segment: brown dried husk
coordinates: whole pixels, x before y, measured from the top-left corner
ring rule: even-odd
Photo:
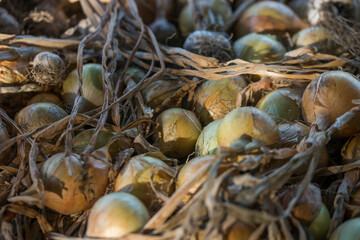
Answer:
[[[18,195],[21,191],[32,185],[41,196],[45,191],[36,162],[40,153],[38,145],[46,141],[55,141],[57,146],[64,145],[67,154],[71,154],[71,140],[73,131],[88,125],[96,128],[89,145],[94,147],[98,132],[104,128],[119,133],[115,140],[123,143],[124,149],[113,164],[114,171],[118,171],[123,162],[130,158],[132,154],[139,154],[158,150],[144,139],[149,133],[148,128],[154,123],[139,91],[163,74],[185,77],[197,77],[216,80],[241,74],[259,75],[264,77],[281,78],[289,81],[310,82],[323,72],[340,67],[356,67],[357,61],[327,54],[318,54],[314,49],[305,47],[286,53],[287,60],[277,64],[257,64],[234,60],[220,65],[216,59],[200,56],[179,48],[173,48],[159,45],[149,29],[142,23],[133,0],[127,0],[128,6],[120,7],[119,2],[126,2],[111,0],[105,9],[94,1],[81,1],[84,13],[96,30],[80,40],[49,39],[40,37],[18,36],[0,35],[3,44],[11,49],[4,60],[21,60],[21,51],[14,46],[19,43],[44,48],[48,50],[77,47],[77,69],[81,73],[83,61],[88,55],[87,47],[103,55],[103,82],[106,86],[104,103],[91,117],[78,113],[76,106],[70,115],[42,129],[38,129],[31,133],[24,133],[10,117],[1,109],[0,116],[20,134],[0,145],[0,152],[5,147],[17,144],[18,152],[16,158],[9,160],[17,167],[2,166],[1,178],[13,181],[2,181],[0,199],[2,206],[0,217],[3,236],[34,237],[56,239],[90,239],[85,237],[85,226],[88,216],[87,212],[69,218],[36,208],[42,206],[39,201]],[[333,133],[346,124],[359,112],[360,108],[356,106],[341,116],[327,130],[319,131],[314,128],[300,143],[298,152],[284,148],[271,149],[250,138],[219,150],[214,164],[206,164],[168,199],[159,211],[148,221],[142,233],[129,234],[123,239],[190,239],[202,230],[206,240],[217,237],[237,220],[256,228],[251,238],[292,239],[295,231],[301,240],[306,238],[305,232],[299,221],[291,216],[291,211],[301,195],[313,178],[316,166],[323,148],[330,140]],[[360,179],[359,162],[340,166],[333,166],[317,170],[316,174],[323,177],[340,174],[344,174],[343,181],[334,183],[329,199],[334,210],[329,235],[343,221],[348,195]],[[120,54],[128,60],[127,67],[131,62],[148,70],[147,75],[135,84],[120,78],[126,89],[122,95],[110,78],[115,71],[114,51]],[[309,164],[305,175],[298,179],[299,190],[286,209],[279,208],[276,200],[280,190],[289,182],[300,167]],[[290,159],[283,166],[264,175],[260,170],[270,159]],[[204,175],[208,175],[203,185],[186,205],[180,204],[186,194]],[[232,163],[227,171],[219,174],[218,168],[221,162],[238,155],[246,155],[245,159],[239,163]],[[19,87],[0,87],[0,93],[22,92],[28,89],[29,83]],[[33,144],[29,156],[25,158],[25,142],[30,138]],[[121,119],[116,112],[125,112],[129,118]],[[109,113],[112,117],[114,124],[105,123]],[[32,227],[31,231],[23,226],[29,226],[30,222]],[[244,174],[233,177],[234,172]],[[115,176],[110,173],[110,180]],[[102,158],[107,154],[103,151]],[[108,192],[112,192],[111,185]]]

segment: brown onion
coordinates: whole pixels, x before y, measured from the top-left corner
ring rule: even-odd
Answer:
[[[140,231],[150,218],[146,208],[142,202],[134,196],[130,194],[121,192],[115,192],[102,197],[96,202],[91,210],[88,220],[86,234],[88,237],[107,238],[120,238],[127,234]]]
[[[152,181],[156,190],[170,197],[174,190],[174,183],[172,180],[173,176],[170,173],[174,171],[165,162],[155,157],[156,155],[148,153],[149,154],[143,154],[132,157],[129,161],[119,173],[115,180],[114,191],[120,191],[127,192],[132,194],[138,198],[152,211],[159,207],[159,201],[158,197],[151,187],[151,175],[153,171],[153,175]],[[165,160],[166,159],[161,153],[156,156]]]
[[[252,107],[242,107],[234,110],[229,113],[224,117],[219,126],[217,132],[217,139],[220,146],[230,146],[234,142],[239,139],[244,134],[246,134],[253,138],[262,142],[266,145],[270,146],[278,144],[280,140],[280,136],[278,128],[276,124],[272,118],[264,112],[256,108]]]
[[[308,85],[304,92],[302,99],[303,118],[310,123],[317,124],[322,131],[335,122],[336,119],[357,105],[352,102],[352,101],[360,98],[360,81],[350,74],[342,71],[330,71],[322,74]],[[339,137],[351,136],[360,130],[360,124],[355,124],[354,120],[341,130],[340,129]]]
[[[235,28],[235,33],[236,39],[246,34],[254,32],[257,33],[282,32],[295,32],[307,26],[291,9],[284,4],[279,2],[271,1],[261,1],[254,4],[247,9],[242,15],[237,22]]]
[[[178,108],[172,108],[162,112],[157,118],[156,121],[159,125],[156,132],[154,136],[154,144],[166,155],[170,157],[178,158],[182,158],[194,152],[197,139],[200,134],[201,130],[201,125],[199,121],[193,112],[184,109]]]
[[[45,188],[45,206],[59,213],[67,215],[74,214],[85,210],[89,208],[94,204],[96,200],[104,194],[108,183],[108,175],[109,169],[108,165],[98,160],[91,158],[86,159],[77,154],[72,154],[67,158],[73,170],[73,174],[71,176],[65,162],[65,153],[59,153],[45,161],[40,170],[41,175]]]
[[[242,76],[236,76],[238,77],[226,78],[215,81],[209,80],[204,82],[196,91],[194,99],[194,111],[199,117],[200,121],[204,126],[215,120],[223,118],[226,114],[235,109],[236,105],[236,99],[238,94],[242,89],[246,87],[246,82]]]

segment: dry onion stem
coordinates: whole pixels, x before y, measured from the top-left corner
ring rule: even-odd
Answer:
[[[36,206],[42,207],[42,202],[19,196],[22,183],[30,180],[40,194],[45,193],[37,164],[37,156],[41,153],[38,145],[44,140],[55,140],[55,148],[65,143],[66,154],[71,154],[71,133],[85,125],[97,127],[87,149],[90,153],[94,145],[98,132],[104,127],[113,131],[122,132],[118,140],[123,141],[128,151],[134,151],[133,146],[138,153],[155,150],[140,133],[146,134],[144,129],[126,133],[126,129],[138,126],[143,123],[151,124],[149,114],[138,93],[153,81],[163,74],[172,74],[180,76],[195,76],[215,80],[246,73],[307,82],[314,79],[321,73],[338,66],[344,66],[348,61],[335,56],[314,53],[310,48],[304,48],[287,54],[288,58],[285,62],[271,65],[249,63],[238,59],[220,65],[216,59],[203,57],[179,48],[166,47],[158,44],[155,37],[139,16],[134,0],[127,0],[128,8],[119,6],[119,1],[112,0],[104,10],[96,1],[80,1],[86,16],[93,16],[91,20],[96,30],[85,37],[82,41],[49,39],[26,36],[0,35],[0,42],[10,48],[5,57],[21,59],[22,52],[10,45],[19,43],[46,48],[66,48],[70,51],[77,47],[77,64],[80,80],[86,47],[102,51],[103,85],[105,92],[105,100],[103,106],[97,109],[91,117],[77,113],[77,108],[73,109],[71,115],[50,125],[26,134],[0,110],[0,116],[8,123],[16,127],[20,135],[0,145],[0,149],[18,143],[20,166],[18,171],[7,173],[15,178],[13,185],[9,185],[0,195],[0,203],[12,198],[12,203],[4,206],[0,212],[0,221],[7,232],[13,231],[9,226],[9,220],[13,219],[17,223],[25,222],[31,218],[36,218],[42,232],[53,239],[81,239],[68,237],[76,235],[83,236],[87,215],[73,217],[77,220],[66,223],[69,219],[63,218],[60,224],[53,218],[31,207]],[[297,228],[301,239],[305,239],[305,234],[299,222],[291,216],[291,210],[314,175],[315,167],[324,146],[330,139],[331,133],[348,122],[359,109],[355,108],[342,116],[326,131],[312,131],[308,138],[304,138],[297,152],[286,149],[270,149],[258,142],[251,139],[242,139],[229,147],[219,149],[217,162],[212,165],[206,165],[194,176],[168,199],[163,206],[146,225],[146,231],[156,235],[136,234],[127,235],[124,239],[180,239],[196,235],[200,228],[205,226],[205,236],[213,237],[220,235],[222,230],[236,219],[258,227],[250,239],[255,239],[263,234],[268,234],[268,238],[291,239],[290,226]],[[148,69],[146,76],[136,83],[129,81],[125,82],[124,75],[119,78],[129,88],[121,95],[119,85],[114,85],[112,76],[116,68],[116,54],[122,54],[127,60],[124,73],[132,62]],[[305,163],[311,163],[300,185],[298,193],[285,210],[277,205],[275,196],[291,177]],[[114,108],[121,112],[126,109],[130,109],[130,121],[124,126],[117,120],[117,126],[106,124],[107,115]],[[205,183],[185,206],[180,202],[198,180],[204,175],[209,167],[210,173]],[[247,155],[242,162],[234,164],[225,172],[219,175],[218,168],[225,158],[235,156],[241,154]],[[287,158],[291,159],[281,167],[265,175],[260,169],[270,161]],[[348,171],[355,168],[358,162],[344,166],[318,170],[325,176]],[[25,140],[33,143],[27,163],[25,157]],[[235,179],[230,174],[235,171],[246,172],[250,170],[254,175],[248,173]],[[119,49],[119,41],[128,43],[134,49]],[[235,191],[234,204],[226,198]],[[342,186],[338,198],[340,202],[344,191]],[[341,213],[344,206],[340,204],[336,211]],[[334,216],[334,226],[338,224],[338,217]],[[222,184],[232,179],[233,185]],[[102,37],[103,41],[95,40],[97,36]],[[35,138],[30,138],[34,133],[38,133]],[[55,136],[60,136],[56,143]],[[25,208],[24,203],[30,205]],[[253,151],[257,154],[248,154]],[[37,52],[38,48],[31,50]],[[181,90],[186,91],[189,87]]]

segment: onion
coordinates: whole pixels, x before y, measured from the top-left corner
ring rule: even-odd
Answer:
[[[88,220],[86,234],[88,237],[109,238],[120,238],[127,234],[140,231],[150,218],[146,208],[142,202],[134,196],[130,194],[121,192],[115,192],[102,197],[96,202],[91,210]]]
[[[232,59],[231,44],[229,40],[222,33],[218,32],[213,32],[205,30],[197,30],[190,34],[186,39],[184,43],[183,48],[191,52],[201,55],[209,57],[213,57],[217,59],[221,62],[225,62]]]
[[[314,237],[314,239],[319,240],[325,239],[329,229],[331,220],[329,211],[328,210],[326,206],[322,203],[321,209],[319,213],[315,219],[312,222],[309,227],[309,231],[311,232]]]
[[[204,156],[200,156],[193,159],[187,162],[181,169],[177,177],[176,186],[177,189],[181,187],[184,184],[193,176],[199,171],[199,169],[207,163],[211,162],[215,162],[217,159],[217,157],[213,155],[206,155]],[[186,203],[202,184],[206,179],[208,175],[208,173],[203,176],[203,178],[193,185],[193,187],[189,190],[189,194],[184,197],[183,202]]]
[[[176,91],[185,84],[183,82],[179,80],[165,80],[157,79],[151,83],[145,88],[142,91],[143,96],[145,101],[150,108],[155,109],[163,103],[168,97],[173,96]]]
[[[351,102],[356,99],[360,99],[360,82],[351,74],[341,71],[330,71],[322,74],[308,85],[304,92],[302,100],[302,106],[303,116],[306,121],[318,125],[320,130],[324,130],[325,129],[335,122],[336,119],[357,105]],[[344,127],[346,128],[341,129],[337,137],[342,137],[351,136],[360,130],[360,124],[355,124],[357,119],[355,119]]]
[[[282,60],[284,55],[286,51],[285,47],[279,42],[275,39],[267,35],[254,33],[250,33],[235,41],[233,45],[233,49],[236,57],[246,61],[257,63],[264,62],[271,62],[278,61]]]
[[[5,142],[10,139],[10,137],[6,128],[6,126],[2,121],[0,118],[0,144],[1,144]],[[0,154],[0,163],[2,164],[9,159],[6,158],[8,158],[11,152],[11,148],[10,147],[6,149],[6,150],[1,153]]]
[[[246,87],[246,82],[242,76],[235,77],[227,78],[215,81],[209,80],[204,82],[196,91],[194,99],[194,110],[203,125],[206,125],[215,120],[223,118],[227,113],[235,109],[236,105],[236,99],[238,94],[242,89]]]
[[[82,81],[82,94],[81,99],[79,105],[79,112],[82,113],[92,110],[98,107],[102,106],[104,99],[104,92],[102,82],[102,66],[99,64],[86,64],[83,66]],[[74,69],[68,76],[64,82],[62,88],[63,99],[66,105],[71,109],[73,106],[78,90],[80,87],[78,76],[77,69]]]
[[[252,107],[242,107],[232,111],[225,116],[221,122],[218,128],[217,133],[217,139],[220,146],[225,146],[227,147],[237,140],[244,134],[246,134],[253,138],[262,142],[266,145],[270,146],[278,144],[280,140],[280,136],[278,128],[276,124],[272,118],[264,112],[256,108]]]
[[[91,207],[97,199],[104,194],[108,183],[108,175],[109,169],[108,165],[92,158],[82,159],[80,155],[76,154],[72,154],[67,158],[71,165],[74,173],[70,175],[65,162],[65,153],[59,153],[46,160],[41,167],[40,171],[45,187],[45,206],[61,214],[70,215],[83,211]]]
[[[151,175],[153,170],[154,174],[152,179],[155,189],[170,197],[173,192],[175,187],[172,180],[173,176],[169,174],[174,171],[163,161],[154,157],[149,154],[142,154],[131,158],[125,166],[119,173],[115,180],[114,191],[120,191],[127,192],[132,194],[141,200],[150,210],[156,210],[159,206],[159,200],[156,194],[151,187]],[[164,159],[166,158],[162,155]]]
[[[226,240],[249,240],[252,234],[256,229],[245,224],[241,222],[236,222],[228,231]]]
[[[60,83],[64,81],[66,70],[66,66],[62,59],[56,54],[48,52],[42,52],[37,54],[33,62],[32,76],[35,82],[41,85],[55,85]]]
[[[336,229],[333,233],[330,238],[330,240],[359,240],[360,232],[360,218],[358,217],[359,218],[354,218],[346,221],[343,223],[338,227]]]
[[[293,147],[300,142],[303,138],[309,134],[310,129],[311,128],[306,125],[299,122],[294,122],[296,123],[284,123],[279,125],[280,136],[281,140],[281,146],[284,147]]]
[[[274,120],[278,124],[282,122],[290,121],[291,122],[299,119],[300,115],[300,104],[301,98],[300,93],[294,90],[290,89],[283,88],[285,89],[278,89],[264,96],[258,103],[256,107],[270,115]]]
[[[318,26],[314,26],[312,27],[306,28],[301,30],[294,35],[292,39],[296,47],[308,46],[311,45],[319,47],[324,44],[324,41],[330,41],[331,37],[325,29]]]
[[[199,136],[197,140],[195,148],[195,152],[197,156],[201,156],[211,154],[209,155],[216,154],[217,152],[218,145],[217,136],[217,130],[220,123],[222,119],[218,119],[210,123],[205,127],[204,127]]]
[[[269,1],[262,1],[253,4],[244,12],[237,22],[235,26],[235,36],[238,38],[246,34],[254,32],[257,33],[280,32],[288,32],[292,33],[297,31],[307,26],[291,9],[284,4],[279,2]]]
[[[319,188],[312,184],[309,184],[294,207],[293,206],[292,212],[293,216],[300,220],[304,225],[308,226],[314,221],[320,212],[323,205],[322,204],[321,192]],[[296,195],[299,189],[300,185],[293,185],[286,190],[280,197],[280,200],[284,208],[286,208],[290,202]]]
[[[289,7],[302,19],[306,21],[307,21],[307,14],[310,0],[290,0],[288,4]]]
[[[45,102],[52,103],[56,105],[59,105],[61,103],[61,99],[55,94],[54,93],[44,92],[45,93],[41,93],[37,94],[30,99],[28,105],[41,102]]]
[[[204,16],[202,29],[221,31],[224,24],[229,20],[232,15],[232,10],[228,2],[224,0],[201,0],[197,1],[198,6],[199,4],[200,10]],[[193,15],[193,11],[189,3],[185,6],[184,6],[179,15],[179,27],[183,35],[187,35],[191,33],[195,30],[195,27]],[[213,18],[215,22],[212,21]],[[209,16],[212,15],[212,17]]]
[[[346,165],[344,164],[349,164],[354,162],[360,160],[360,135],[357,135],[349,139],[343,147],[341,153],[342,157],[341,164]]]
[[[45,102],[43,103],[35,103],[28,106],[22,109],[16,114],[15,118],[15,122],[19,124],[26,132],[32,131],[42,126],[52,123],[61,119],[68,115],[63,109],[54,104]]]
[[[156,132],[154,136],[154,145],[158,147],[164,154],[170,157],[178,158],[182,158],[194,152],[195,146],[197,139],[200,134],[201,130],[201,125],[199,121],[193,112],[184,109],[178,108],[172,108],[162,112],[157,118],[156,121],[159,125]]]

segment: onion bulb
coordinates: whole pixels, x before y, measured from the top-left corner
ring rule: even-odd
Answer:
[[[37,94],[30,99],[28,105],[41,102],[45,102],[52,103],[56,105],[59,105],[61,103],[61,99],[55,94],[54,93],[44,92],[45,93],[41,93]]]
[[[214,155],[206,155],[204,156],[200,156],[193,159],[187,162],[181,169],[177,177],[176,186],[177,189],[181,187],[183,185],[192,177],[198,172],[201,167],[208,163],[212,163],[216,161],[217,157]],[[193,186],[189,191],[189,194],[184,197],[183,202],[186,203],[190,198],[197,190],[206,179],[208,175],[208,173],[203,176],[201,180],[200,180],[195,184]]]
[[[256,107],[270,115],[274,120],[278,124],[282,122],[291,122],[299,119],[300,115],[300,103],[301,99],[300,95],[295,90],[289,89],[283,88],[285,89],[278,89],[265,95],[257,104]]]
[[[108,165],[98,160],[91,158],[84,160],[77,154],[72,154],[67,158],[71,165],[74,173],[70,176],[65,160],[65,153],[59,153],[45,161],[40,170],[41,175],[45,188],[45,206],[57,212],[65,215],[69,215],[81,212],[89,208],[94,204],[96,200],[104,194],[108,183],[108,175],[109,169]]]
[[[173,192],[175,187],[172,180],[173,176],[170,173],[174,171],[165,162],[148,154],[142,154],[131,158],[129,161],[119,173],[115,180],[114,191],[120,191],[127,192],[132,194],[141,200],[149,209],[153,210],[159,207],[159,200],[156,194],[151,187],[151,174],[154,174],[152,179],[154,186],[157,191],[161,192],[167,196],[170,196]]]
[[[219,80],[214,81],[210,80],[203,82],[199,88],[196,91],[194,99],[194,111],[199,117],[200,121],[204,126],[215,120],[223,118],[226,114],[235,109],[236,105],[236,99],[238,94],[242,89],[246,87],[246,82],[242,76],[235,76],[237,77],[226,78]]]
[[[330,71],[322,74],[308,85],[305,90],[302,99],[302,105],[303,117],[307,122],[317,124],[320,130],[324,130],[336,121],[336,119],[357,105],[352,102],[352,101],[360,98],[360,82],[352,75],[346,72],[340,71]],[[339,137],[351,136],[360,130],[360,125],[354,122],[349,124],[344,129],[340,130]]]
[[[217,139],[220,146],[224,146],[228,147],[234,142],[240,139],[243,134],[247,134],[254,139],[258,140],[264,143],[265,145],[270,146],[278,144],[280,140],[280,136],[278,128],[275,122],[269,115],[262,111],[254,107],[241,107],[232,111],[225,116],[221,122],[218,128],[217,133]]]
[[[320,46],[320,44],[324,44],[323,41],[327,41],[327,40],[331,39],[331,37],[325,29],[318,26],[314,26],[312,27],[306,28],[301,30],[294,35],[292,39],[294,43],[295,47],[309,46],[310,45]]]
[[[348,140],[346,144],[343,147],[341,153],[342,157],[341,164],[347,164],[352,163],[356,161],[360,160],[360,135],[356,135]]]
[[[319,188],[314,185],[310,183],[306,188],[294,207],[293,206],[292,212],[293,216],[300,220],[304,225],[309,226],[313,222],[320,212],[323,205],[322,204],[321,192]],[[286,190],[280,197],[283,207],[286,208],[290,202],[296,195],[299,189],[300,185],[293,185]]]
[[[16,114],[15,118],[15,122],[19,124],[26,132],[30,132],[40,127],[57,121],[67,116],[68,115],[63,109],[56,105],[51,103],[44,102],[42,103],[35,103],[28,106],[22,109]]]
[[[226,0],[198,0],[197,3],[204,18],[203,21],[204,26],[202,26],[202,29],[221,31],[224,24],[231,18],[232,14],[232,10],[229,4]],[[185,6],[184,6],[179,15],[179,28],[184,36],[185,36],[199,29],[195,29],[195,26],[193,16],[193,11],[189,3]]]
[[[198,30],[191,33],[186,39],[184,43],[183,48],[189,51],[203,56],[216,58],[221,62],[225,62],[232,59],[231,44],[229,40],[225,37],[223,33],[204,30]]]
[[[338,227],[336,229],[333,233],[330,238],[330,240],[359,240],[360,238],[360,217],[356,218],[354,218],[346,221],[344,222]]]
[[[142,202],[134,196],[130,194],[122,192],[113,192],[102,197],[96,202],[91,210],[88,220],[86,234],[88,237],[105,238],[120,238],[127,234],[137,232],[141,230],[150,218],[146,208]]]
[[[275,39],[268,35],[254,33],[250,33],[240,38],[233,43],[233,49],[236,57],[246,61],[257,63],[265,62],[273,62],[282,60],[284,55],[286,51],[285,47],[279,42]]]
[[[6,128],[6,126],[2,121],[0,118],[0,144],[4,143],[5,142],[10,139],[10,137]],[[7,161],[7,159],[9,156],[11,152],[11,148],[10,147],[8,148],[0,154],[0,161],[1,165],[4,161]]]
[[[41,52],[35,56],[33,63],[32,76],[35,82],[41,85],[55,85],[60,83],[64,81],[66,70],[66,66],[62,59],[56,54],[48,52]]]
[[[227,233],[227,240],[249,240],[252,234],[256,229],[252,227],[241,222],[236,222],[235,224],[231,226]]]
[[[235,26],[235,36],[238,38],[246,34],[255,32],[256,33],[283,32],[288,32],[293,33],[307,26],[291,9],[284,4],[279,2],[271,1],[262,1],[253,4],[244,12],[237,22]]]
[[[321,209],[319,213],[309,226],[309,230],[314,237],[315,240],[319,240],[326,239],[326,236],[330,227],[331,217],[330,219],[330,214],[326,206],[322,203]]]
[[[102,66],[99,64],[86,64],[83,66],[82,81],[82,94],[81,99],[79,103],[79,112],[82,113],[92,110],[98,107],[102,106],[104,99],[104,92],[102,82]],[[63,84],[62,89],[63,99],[66,105],[71,109],[72,109],[80,85],[77,70],[78,69],[74,69],[67,77]]]
[[[204,127],[199,136],[196,143],[195,150],[196,155],[199,156],[208,155],[208,154],[212,155],[217,153],[218,146],[217,135],[217,130],[220,123],[222,119],[218,119],[210,123],[205,127]]]
[[[182,158],[194,152],[197,139],[200,134],[201,130],[201,125],[199,121],[193,112],[184,109],[178,108],[172,108],[164,111],[157,117],[156,121],[159,125],[156,132],[154,136],[154,145],[158,147],[164,154],[170,157],[178,158]]]

